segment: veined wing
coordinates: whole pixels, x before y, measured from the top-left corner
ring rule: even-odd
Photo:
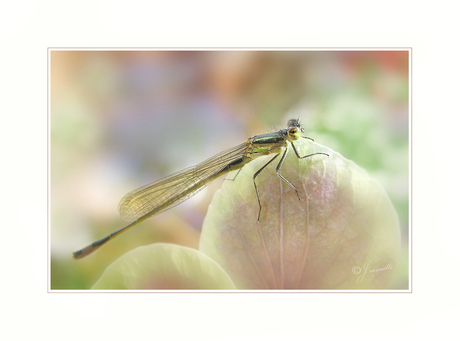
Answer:
[[[224,168],[234,161],[242,157],[247,148],[247,143],[243,143],[218,154],[193,167],[187,168],[157,181],[130,192],[123,197],[119,204],[119,211],[123,220],[128,221],[133,221],[147,214],[153,215],[173,207],[184,201],[199,191],[217,177],[225,173]]]

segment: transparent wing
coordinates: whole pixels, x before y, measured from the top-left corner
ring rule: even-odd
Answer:
[[[173,207],[184,201],[196,193],[217,177],[227,172],[226,166],[237,160],[242,158],[246,150],[247,143],[243,143],[220,153],[193,167],[185,169],[152,183],[130,192],[123,197],[119,204],[119,211],[123,220],[128,221],[133,221],[149,213],[153,215]]]

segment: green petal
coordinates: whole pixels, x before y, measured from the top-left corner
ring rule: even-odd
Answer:
[[[125,254],[109,266],[92,289],[184,289],[236,289],[229,277],[219,265],[208,257],[197,250],[173,244],[158,243],[137,248]]]
[[[395,210],[383,188],[362,169],[336,152],[315,143],[302,140],[294,142],[301,156],[322,151],[330,156],[316,155],[300,160],[291,149],[279,172],[297,189],[301,200],[297,197],[295,190],[275,174],[276,160],[256,178],[262,208],[260,221],[256,221],[259,210],[252,177],[270,158],[260,158],[246,165],[234,181],[225,181],[221,190],[215,194],[204,223],[200,243],[200,250],[219,263],[230,276],[239,289],[384,289],[389,287],[400,251],[400,235],[398,218]]]

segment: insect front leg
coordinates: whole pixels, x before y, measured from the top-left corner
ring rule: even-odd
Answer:
[[[297,157],[297,158],[302,159],[315,155],[324,155],[329,156],[329,154],[321,152],[318,152],[310,154],[304,156],[300,156],[300,155],[297,150],[294,144],[294,143],[291,142],[291,144],[295,153]],[[306,136],[305,138],[307,138]],[[309,137],[308,139],[310,139]]]

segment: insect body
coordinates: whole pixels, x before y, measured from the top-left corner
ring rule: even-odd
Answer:
[[[259,206],[258,221],[262,208],[256,181],[257,176],[271,163],[281,155],[281,158],[276,168],[277,175],[296,191],[299,201],[300,197],[296,187],[280,174],[279,170],[288,152],[290,143],[297,157],[301,159],[320,154],[329,156],[325,153],[316,153],[300,156],[293,142],[302,138],[311,139],[302,135],[304,131],[297,119],[290,119],[287,124],[287,128],[271,133],[253,136],[243,143],[218,154],[193,167],[188,168],[128,193],[121,200],[119,206],[120,215],[125,220],[130,221],[129,224],[96,241],[82,249],[72,253],[75,259],[81,258],[91,253],[110,240],[150,217],[156,214],[176,206],[198,192],[213,180],[231,171],[241,170],[243,166],[259,157],[273,154],[277,154],[253,175],[253,180]]]

